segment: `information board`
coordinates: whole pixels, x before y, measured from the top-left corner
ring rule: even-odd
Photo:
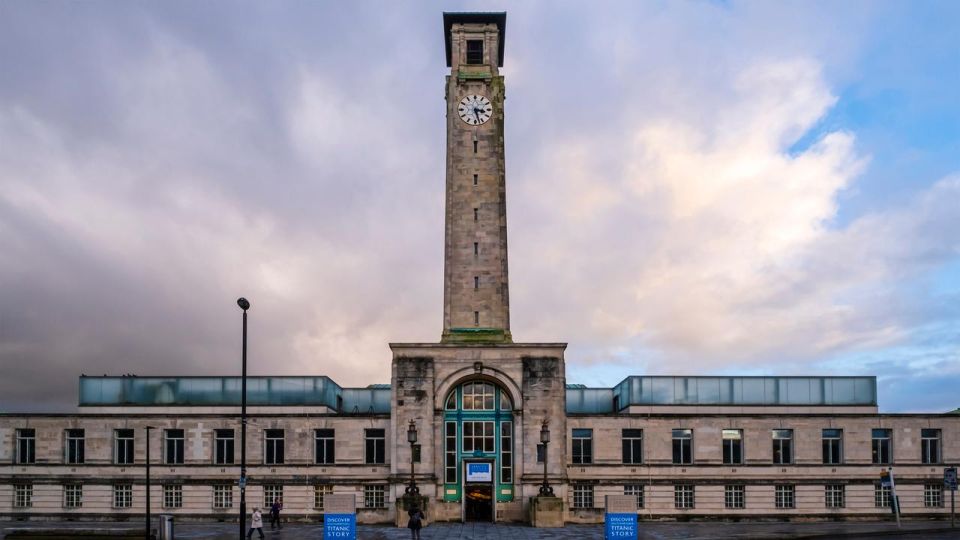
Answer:
[[[953,467],[944,469],[944,485],[946,489],[953,491],[957,491],[958,485],[958,481],[957,468]]]
[[[605,513],[605,539],[636,539],[638,533],[636,513]]]
[[[333,539],[340,540],[348,539],[352,540],[356,539],[356,514],[332,514],[328,513],[324,515],[324,540],[329,540]]]
[[[491,463],[485,462],[479,463],[467,463],[466,482],[488,482],[492,481],[492,468]]]
[[[605,539],[635,540],[638,534],[637,511],[638,506],[636,495],[606,495],[605,500],[605,526],[604,531]]]
[[[357,539],[356,526],[356,500],[354,494],[330,494],[323,497],[324,508],[324,540],[353,540]]]

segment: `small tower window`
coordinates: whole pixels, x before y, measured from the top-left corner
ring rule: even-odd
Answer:
[[[475,208],[473,209],[474,221],[478,221],[478,213],[479,209],[477,208]]]
[[[474,174],[473,177],[473,185],[476,186],[478,185],[478,174]]]
[[[478,289],[479,287],[479,276],[474,276],[474,289]]]
[[[479,253],[479,244],[478,242],[474,242],[473,245],[473,253],[476,257]]]
[[[479,141],[475,140],[473,142],[473,152],[476,153],[478,152],[478,142]]]
[[[474,324],[475,326],[479,326],[479,313],[480,312],[476,311],[474,313]]]
[[[467,40],[466,45],[466,64],[483,64],[483,40]]]

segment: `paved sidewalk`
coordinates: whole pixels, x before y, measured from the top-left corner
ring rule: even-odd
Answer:
[[[918,539],[923,538],[960,540],[960,528],[949,531],[949,522],[933,521],[906,521],[900,532],[893,522],[738,523],[712,522],[677,523],[671,522],[640,522],[639,527],[639,538],[645,540],[659,540],[680,539],[688,540],[727,539],[731,540],[829,538],[844,538],[848,539],[885,537]],[[603,540],[603,527],[596,525],[569,525],[562,529],[537,529],[521,524],[498,524],[478,523],[456,524],[441,523],[431,525],[422,531],[423,540],[463,539],[468,540],[506,539],[513,540]],[[237,540],[237,525],[229,523],[175,523],[175,537],[180,540]],[[70,528],[143,530],[133,523],[99,523],[0,522],[0,530],[60,527]],[[266,540],[323,540],[323,527],[319,524],[292,523],[277,531],[265,530]],[[410,538],[409,530],[383,526],[358,526],[358,538],[362,540],[405,540]]]

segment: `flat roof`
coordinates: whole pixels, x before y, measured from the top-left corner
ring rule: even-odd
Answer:
[[[498,66],[502,68],[504,59],[505,28],[506,20],[506,12],[444,12],[443,15],[445,44],[446,56],[446,64],[449,68],[452,65],[451,28],[453,24],[496,24],[499,32],[498,49]]]

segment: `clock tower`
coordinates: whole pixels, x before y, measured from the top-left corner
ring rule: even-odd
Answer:
[[[447,66],[452,70],[446,79],[447,132],[443,342],[511,342],[509,308],[504,152],[504,83],[499,71],[504,59],[505,13],[444,13]]]

